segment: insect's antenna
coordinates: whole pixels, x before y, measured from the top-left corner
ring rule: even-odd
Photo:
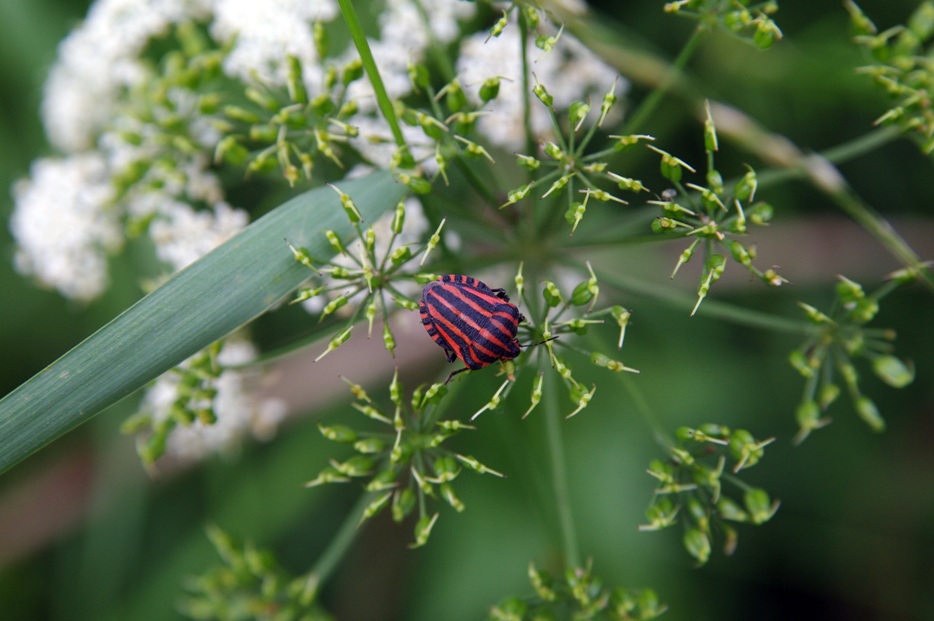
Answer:
[[[520,345],[520,347],[527,348],[528,348],[544,344],[550,341],[558,339],[558,335],[546,339],[532,344],[526,345]]]

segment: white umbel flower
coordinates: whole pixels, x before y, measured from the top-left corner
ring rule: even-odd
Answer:
[[[233,40],[233,47],[224,61],[225,72],[248,83],[253,81],[253,74],[258,75],[270,84],[285,85],[287,77],[284,60],[289,55],[297,57],[302,63],[305,73],[304,79],[310,91],[315,92],[323,74],[313,41],[312,26],[315,21],[331,21],[338,15],[338,8],[335,0],[216,0],[210,34],[220,43]]]
[[[110,119],[116,107],[121,89],[136,83],[147,73],[139,58],[141,52],[154,36],[164,35],[172,24],[187,20],[205,18],[210,0],[97,0],[91,7],[83,23],[73,30],[59,45],[58,59],[51,69],[45,85],[42,106],[44,124],[51,143],[60,150],[67,152],[81,151],[94,146],[95,137]]]
[[[246,438],[269,439],[287,414],[285,403],[276,399],[263,399],[257,396],[256,383],[259,375],[249,369],[227,368],[212,382],[216,393],[211,403],[200,404],[212,409],[217,421],[207,425],[198,420],[186,426],[177,426],[171,431],[166,446],[166,453],[184,461],[196,461],[218,452],[222,453],[236,450]],[[151,413],[155,426],[170,415],[173,405],[179,397],[180,373],[171,372],[161,375],[146,391],[140,409]],[[224,366],[246,365],[256,358],[256,348],[242,337],[226,340],[218,356],[218,363]],[[183,369],[189,365],[187,361],[179,367]]]
[[[522,75],[523,70],[519,30],[509,26],[499,37],[490,38],[485,30],[464,39],[456,68],[468,95],[479,105],[478,87],[488,78],[498,76],[502,78],[498,96],[487,105],[488,114],[480,117],[477,127],[491,142],[505,149],[516,150],[524,147],[525,137],[523,122],[524,97]],[[549,53],[536,48],[530,40],[527,46],[531,70],[552,96],[557,109],[567,109],[574,100],[595,101],[596,114],[603,96],[618,77],[617,72],[601,60],[570,34],[565,31]],[[546,109],[532,96],[531,124],[536,140],[551,136],[552,124]],[[625,88],[621,80],[616,88]]]
[[[15,209],[9,225],[18,245],[15,260],[19,272],[35,277],[42,284],[57,289],[67,297],[83,301],[89,300],[100,294],[107,286],[107,256],[122,244],[122,225],[111,203],[113,191],[105,161],[98,153],[88,153],[60,159],[40,159],[32,164],[30,178],[17,183],[14,188]]]
[[[153,221],[150,227],[150,235],[155,245],[158,258],[176,271],[185,267],[210,251],[240,231],[248,222],[248,216],[244,211],[231,208],[228,204],[222,202],[214,205],[210,211],[192,209],[187,203],[173,201],[161,205],[159,219]]]

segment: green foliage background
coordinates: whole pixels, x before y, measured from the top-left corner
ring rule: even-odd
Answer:
[[[717,553],[704,569],[693,569],[676,532],[636,533],[654,486],[644,467],[661,452],[623,390],[604,380],[589,409],[565,425],[572,497],[583,553],[595,557],[595,571],[611,584],[655,587],[673,619],[782,619],[803,614],[838,619],[933,619],[934,597],[934,298],[919,285],[889,296],[874,324],[897,330],[899,356],[916,361],[918,379],[905,390],[892,391],[867,374],[864,390],[878,403],[889,427],[877,437],[845,407],[836,407],[834,425],[791,447],[802,380],[785,360],[800,339],[695,316],[645,295],[625,300],[635,314],[626,341],[626,362],[644,371],[636,380],[667,428],[716,421],[779,437],[748,478],[783,501],[778,516],[760,529],[740,528],[740,547],[731,559]],[[284,565],[302,572],[320,552],[355,499],[354,487],[302,490],[300,485],[324,465],[331,449],[310,418],[283,430],[274,443],[247,447],[236,461],[219,459],[156,483],[147,481],[129,440],[116,430],[133,405],[123,402],[0,478],[0,615],[4,620],[173,619],[181,582],[217,562],[203,531],[206,520],[277,550]],[[547,493],[543,419],[534,415],[524,422],[503,412],[482,417],[478,431],[460,439],[462,451],[509,475],[508,485],[491,477],[465,477],[459,492],[469,511],[443,516],[425,549],[407,550],[411,532],[382,518],[366,526],[324,596],[341,619],[478,619],[503,596],[527,591],[527,560],[547,560],[553,516],[540,514]],[[785,2],[777,18],[787,38],[764,54],[719,36],[705,42],[689,71],[711,96],[732,104],[801,147],[818,151],[864,133],[886,105],[868,79],[852,71],[865,61],[849,42],[845,13],[837,2]],[[47,151],[36,112],[45,70],[54,58],[55,45],[87,8],[85,2],[6,0],[0,12],[0,188],[27,174],[29,162]],[[81,309],[29,284],[12,272],[10,233],[0,231],[0,393],[6,394],[136,300],[132,260],[114,264],[115,287],[106,298]],[[861,197],[901,227],[910,242],[932,227],[933,163],[907,141],[898,141],[840,167]],[[711,297],[798,318],[797,299],[827,307],[834,275],[816,259],[813,272],[790,288],[716,287]],[[648,46],[672,57],[694,25],[662,14],[661,3],[606,3],[605,8]],[[801,181],[769,190],[789,244],[840,216],[827,200]],[[673,153],[701,156],[698,125],[673,98],[641,129],[651,133]],[[621,272],[648,279],[668,272],[673,262],[637,248],[620,255]],[[883,28],[904,20],[915,3],[864,1],[860,6]],[[854,278],[870,288],[897,264],[887,259],[860,267],[861,245],[853,245]],[[489,373],[473,378],[475,399],[464,396],[463,419],[482,405],[498,381]],[[744,153],[734,148],[717,157],[722,171],[739,170]],[[434,375],[434,368],[411,371],[409,387]],[[12,207],[8,193],[0,194],[0,219],[7,221]],[[349,411],[344,403],[319,415],[331,420]],[[934,246],[922,237],[916,251],[928,259]]]

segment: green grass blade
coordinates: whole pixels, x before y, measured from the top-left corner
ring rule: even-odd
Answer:
[[[0,401],[0,472],[149,382],[181,361],[258,316],[297,287],[310,274],[307,268],[296,262],[284,239],[308,249],[312,256],[329,257],[334,254],[321,231],[331,228],[345,240],[354,232],[334,190],[326,187],[306,192],[286,202],[166,282]],[[394,182],[388,173],[375,173],[365,178],[340,183],[340,189],[350,195],[366,221],[370,222],[399,202],[407,188]]]

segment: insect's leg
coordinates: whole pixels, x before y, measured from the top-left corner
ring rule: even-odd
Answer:
[[[470,368],[465,366],[465,367],[454,371],[450,373],[448,377],[445,381],[444,383],[445,385],[456,375],[463,372],[471,370]]]

